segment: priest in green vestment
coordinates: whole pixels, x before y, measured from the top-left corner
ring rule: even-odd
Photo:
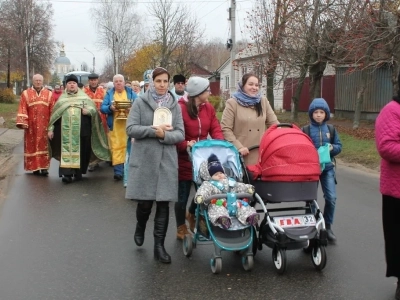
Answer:
[[[50,146],[51,156],[60,161],[59,175],[64,183],[71,183],[74,177],[75,181],[82,180],[82,174],[86,174],[90,159],[96,157],[101,160],[110,161],[110,155],[107,138],[102,125],[101,119],[94,103],[82,90],[78,88],[78,78],[74,75],[69,75],[66,79],[66,86],[65,90],[56,103],[52,111],[48,128],[48,135],[50,142]]]

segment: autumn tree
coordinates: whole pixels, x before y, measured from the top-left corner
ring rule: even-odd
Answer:
[[[124,72],[130,79],[135,80],[142,81],[143,75],[144,72],[149,69],[153,69],[160,65],[160,44],[156,43],[151,43],[153,44],[148,44],[143,46],[135,51],[128,60],[124,67]]]
[[[91,9],[93,19],[95,23],[97,36],[97,41],[98,45],[105,49],[107,49],[111,55],[114,67],[114,73],[118,72],[128,59],[140,43],[141,37],[140,17],[136,13],[136,6],[134,2],[129,0],[122,0],[117,2],[110,0],[100,0],[98,4]]]

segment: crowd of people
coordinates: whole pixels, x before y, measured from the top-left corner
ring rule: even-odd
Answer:
[[[140,247],[144,242],[146,225],[155,201],[156,211],[154,222],[154,257],[164,263],[171,263],[171,257],[163,247],[169,222],[169,202],[174,202],[177,231],[176,236],[181,239],[194,230],[196,202],[199,202],[206,190],[200,190],[187,209],[190,192],[193,184],[192,167],[189,152],[196,142],[209,138],[226,140],[232,143],[248,164],[257,163],[258,151],[249,151],[250,146],[258,145],[267,127],[279,122],[267,99],[261,95],[259,78],[250,72],[242,77],[233,96],[226,101],[221,121],[218,121],[214,107],[209,102],[210,84],[207,79],[194,76],[188,79],[180,73],[172,77],[166,69],[159,67],[152,70],[147,70],[142,81],[125,82],[124,76],[117,74],[106,88],[99,85],[99,76],[91,73],[88,86],[78,87],[81,83],[74,74],[65,78],[64,86],[55,86],[54,92],[43,87],[43,75],[37,74],[32,77],[33,85],[22,93],[16,121],[17,127],[25,130],[24,141],[24,168],[36,176],[48,176],[51,157],[59,161],[59,175],[66,184],[81,180],[86,171],[95,171],[100,162],[107,162],[114,167],[114,180],[123,182],[126,189],[126,198],[137,201],[136,215],[137,219],[134,241]],[[382,110],[381,116],[377,120],[377,146],[382,158],[381,191],[383,195],[383,212],[387,265],[387,276],[400,277],[399,242],[395,241],[400,232],[399,224],[396,220],[400,196],[398,186],[398,160],[396,155],[400,143],[395,129],[387,130],[388,126],[398,126],[400,110],[398,96]],[[329,107],[324,99],[320,98],[312,102],[309,109],[310,123],[309,134],[316,149],[328,142],[332,161],[321,172],[320,180],[325,200],[324,217],[326,221],[329,241],[336,242],[332,229],[336,200],[334,156],[340,153],[342,146],[336,129],[332,137],[327,123],[330,115]],[[217,159],[205,163],[204,168],[210,180],[220,181],[222,187],[228,183]],[[223,203],[215,207],[215,224],[221,224],[226,228],[230,227],[229,217],[223,209]],[[243,209],[242,222],[252,224],[259,220],[252,209]],[[162,115],[163,123],[155,123],[155,114],[169,112],[167,119]],[[400,293],[398,285],[396,299],[400,299]],[[170,90],[171,79],[174,86]],[[252,187],[244,186],[248,191]]]

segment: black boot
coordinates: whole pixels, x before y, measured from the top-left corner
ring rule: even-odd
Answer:
[[[154,223],[154,257],[158,260],[163,263],[171,263],[171,257],[166,251],[164,247],[164,243],[169,221],[169,209],[168,202],[157,202],[157,208]]]
[[[332,242],[330,243],[335,243],[337,239],[331,228],[331,224],[326,224],[326,228],[328,241]]]
[[[134,236],[134,240],[137,246],[142,246],[144,242],[144,237],[146,225],[150,215],[152,207],[153,201],[140,201],[137,206],[136,215],[137,219],[137,223],[135,232]]]

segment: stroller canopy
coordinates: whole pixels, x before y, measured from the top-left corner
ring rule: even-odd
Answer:
[[[296,126],[291,124],[274,124],[265,132],[260,143],[258,163],[256,165],[248,166],[248,170],[252,173],[254,181],[257,178],[263,181],[278,181],[289,182],[312,181],[318,181],[321,172],[318,153],[310,138]]]
[[[208,160],[208,158],[211,154],[215,154],[217,156],[225,170],[227,176],[232,177],[239,181],[242,181],[243,173],[241,166],[240,160],[239,153],[234,145],[226,141],[220,140],[209,140],[202,140],[194,144],[192,148],[191,154],[193,170],[193,181],[200,185],[202,182],[199,173],[201,163]]]

